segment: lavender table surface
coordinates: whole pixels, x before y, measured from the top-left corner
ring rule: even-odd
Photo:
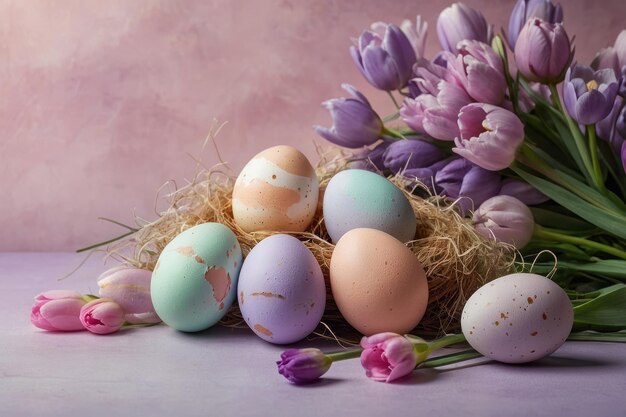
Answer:
[[[293,386],[276,373],[275,361],[284,347],[270,345],[248,331],[217,328],[195,334],[180,333],[163,325],[123,331],[109,336],[98,336],[85,332],[59,334],[40,331],[29,323],[29,312],[35,295],[42,290],[64,288],[96,293],[95,278],[109,266],[96,254],[75,274],[59,283],[58,278],[70,272],[83,258],[73,253],[0,253],[0,296],[3,323],[0,329],[0,416],[160,416],[391,416],[395,415],[466,416],[626,416],[626,344],[568,342],[550,357],[525,366],[510,366],[481,359],[439,370],[423,370],[398,384],[376,383],[365,378],[358,360],[335,363],[322,382],[304,387]],[[332,343],[323,343],[320,347],[337,349]]]

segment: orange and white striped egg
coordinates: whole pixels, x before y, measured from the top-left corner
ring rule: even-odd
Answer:
[[[258,154],[247,163],[239,175],[234,186],[232,198],[232,206],[234,219],[238,226],[246,232],[261,231],[303,231],[307,228],[314,216],[317,206],[319,194],[319,182],[314,169],[306,157],[298,150],[290,146],[281,145],[266,149]]]

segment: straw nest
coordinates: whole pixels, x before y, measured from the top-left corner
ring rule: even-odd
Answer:
[[[427,186],[398,177],[388,178],[402,190],[412,205],[418,224],[415,240],[406,244],[424,267],[427,275],[430,295],[426,314],[414,333],[430,336],[459,331],[461,312],[466,301],[473,292],[485,283],[511,271],[514,263],[514,251],[509,247],[488,241],[476,234],[470,221],[459,215],[453,204],[448,204],[439,197],[427,195]],[[193,226],[207,222],[217,222],[226,225],[236,234],[245,257],[259,241],[277,232],[258,232],[248,233],[239,228],[233,219],[231,196],[235,178],[217,167],[213,169],[200,169],[189,184],[166,196],[169,206],[155,222],[141,222],[139,230],[130,237],[109,249],[109,253],[134,266],[152,270],[161,251],[176,235]],[[359,335],[342,317],[333,299],[329,284],[329,266],[334,247],[325,229],[321,207],[321,197],[331,177],[349,166],[351,155],[336,149],[330,154],[322,155],[316,171],[320,181],[320,201],[314,220],[305,232],[290,234],[300,239],[316,257],[324,273],[327,291],[327,303],[322,322],[314,334],[350,344],[358,341]],[[220,323],[225,326],[246,327],[236,301]],[[130,247],[132,255],[123,255]]]

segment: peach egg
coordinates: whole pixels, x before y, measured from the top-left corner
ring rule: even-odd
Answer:
[[[357,228],[346,232],[337,243],[332,255],[330,266],[330,281],[333,298],[346,321],[361,333],[367,336],[382,332],[408,333],[419,323],[425,313],[428,301],[428,285],[424,269],[415,256],[404,244],[389,234],[375,229]]]
[[[247,232],[262,231],[304,231],[310,223],[316,211],[319,194],[319,182],[314,169],[306,157],[298,150],[290,146],[280,145],[264,150],[251,159],[242,170],[235,183],[232,198],[232,208],[235,221],[240,228]]]

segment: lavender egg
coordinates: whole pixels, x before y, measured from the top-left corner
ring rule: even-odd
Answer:
[[[325,281],[320,267],[312,253],[297,238],[284,234],[276,234],[264,239],[252,249],[244,261],[240,272],[237,291],[241,313],[248,326],[261,338],[271,343],[284,344],[296,342],[306,337],[318,326],[325,308],[326,296]]]

